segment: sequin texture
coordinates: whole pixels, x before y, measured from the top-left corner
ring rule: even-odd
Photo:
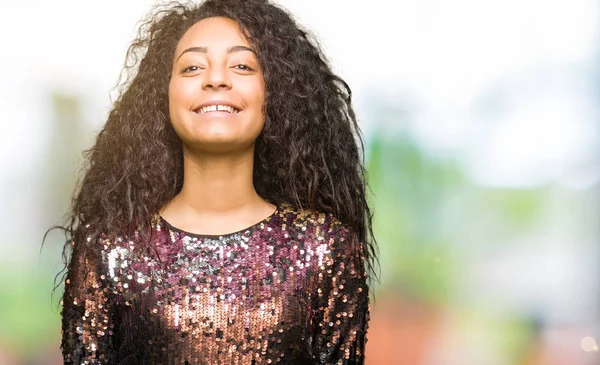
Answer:
[[[66,364],[256,364],[363,364],[370,309],[364,261],[349,244],[350,230],[332,215],[310,210],[299,211],[287,204],[280,204],[272,215],[244,230],[219,236],[194,234],[177,229],[156,214],[153,224],[153,237],[156,250],[140,250],[138,231],[131,237],[120,237],[111,241],[103,236],[96,240],[101,252],[96,259],[79,255],[78,245],[74,245],[63,297],[61,350]]]

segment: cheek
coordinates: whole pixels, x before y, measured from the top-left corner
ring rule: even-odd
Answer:
[[[189,116],[186,115],[189,109],[191,109],[193,104],[191,97],[193,90],[191,90],[190,83],[180,79],[177,79],[170,82],[168,90],[168,98],[169,118],[171,123],[177,134],[181,136],[181,134],[185,128],[186,122],[185,122]]]
[[[257,82],[250,83],[245,86],[244,94],[246,95],[246,100],[248,100],[256,110],[261,110],[264,102],[265,94],[265,89],[263,83],[256,81]]]
[[[177,79],[170,82],[169,87],[169,102],[171,106],[176,107],[192,107],[195,101],[197,101],[198,90],[199,86],[195,83],[184,79]]]

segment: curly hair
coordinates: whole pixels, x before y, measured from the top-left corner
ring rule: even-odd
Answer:
[[[175,49],[186,30],[201,19],[218,16],[234,20],[255,49],[263,72],[266,90],[263,110],[266,124],[255,142],[253,180],[257,193],[265,200],[275,204],[287,203],[300,209],[314,209],[331,214],[350,228],[365,260],[370,280],[377,276],[374,267],[377,257],[377,246],[372,227],[372,214],[366,198],[367,181],[364,165],[364,144],[351,103],[352,92],[346,82],[333,73],[318,43],[308,31],[302,29],[285,10],[264,0],[207,0],[200,4],[175,2],[156,5],[139,26],[139,32],[127,51],[126,60],[117,84],[118,94],[106,122],[91,148],[83,152],[84,162],[82,178],[78,182],[64,226],[57,225],[48,230],[59,229],[64,230],[66,241],[63,249],[64,271],[68,266],[67,251],[75,241],[88,242],[82,238],[102,234],[112,237],[137,227],[149,233],[152,215],[178,194],[183,184],[183,153],[182,142],[175,132],[169,120],[168,89]],[[94,254],[94,245],[86,243],[88,253]]]

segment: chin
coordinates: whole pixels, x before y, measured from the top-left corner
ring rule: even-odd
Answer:
[[[244,138],[222,135],[212,135],[210,136],[199,136],[189,137],[184,140],[184,144],[194,150],[201,150],[211,152],[230,152],[247,148],[252,145],[254,141],[250,141]]]

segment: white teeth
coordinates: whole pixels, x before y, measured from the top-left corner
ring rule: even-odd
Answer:
[[[235,114],[239,112],[240,111],[232,107],[224,105],[210,105],[201,108],[196,112],[203,113],[215,111],[226,111],[230,113]]]

